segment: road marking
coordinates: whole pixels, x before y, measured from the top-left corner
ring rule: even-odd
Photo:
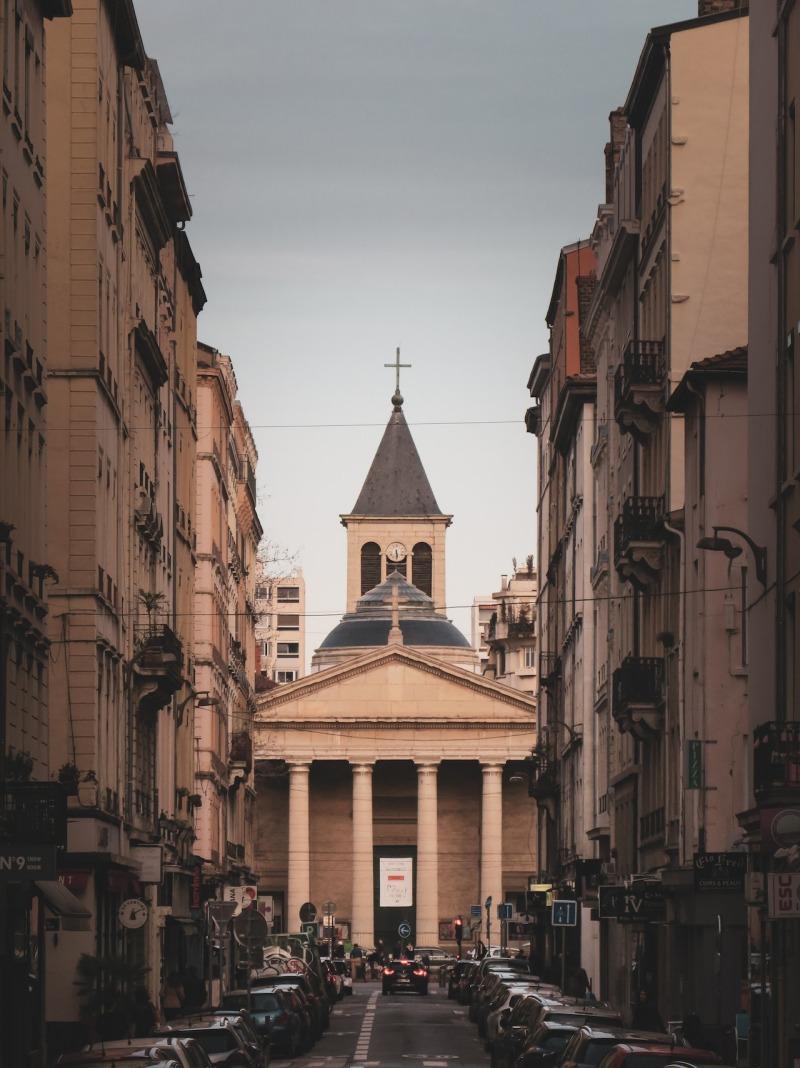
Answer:
[[[447,1061],[443,1060],[423,1060],[423,1068],[448,1068]]]

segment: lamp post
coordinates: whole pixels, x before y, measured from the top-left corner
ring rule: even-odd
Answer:
[[[729,539],[718,536],[720,531],[735,534],[744,540],[753,554],[756,571],[756,577],[763,587],[767,587],[767,548],[757,545],[747,533],[737,528],[729,526],[713,526],[713,536],[700,538],[695,545],[700,550],[722,552],[731,560],[740,555],[742,551],[741,547],[735,546]]]

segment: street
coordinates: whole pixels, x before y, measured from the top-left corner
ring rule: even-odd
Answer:
[[[447,999],[446,991],[433,984],[427,997],[410,994],[382,997],[379,984],[369,982],[355,985],[353,996],[340,1001],[332,1018],[331,1026],[310,1054],[293,1060],[273,1059],[273,1068],[286,1068],[289,1064],[301,1068],[345,1068],[350,1065],[372,1068],[470,1068],[488,1065],[488,1058],[467,1019],[466,1009]]]

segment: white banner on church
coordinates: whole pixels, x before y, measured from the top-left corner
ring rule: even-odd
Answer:
[[[379,902],[381,908],[388,907],[413,907],[413,858],[391,858],[381,857],[379,868],[380,889]]]

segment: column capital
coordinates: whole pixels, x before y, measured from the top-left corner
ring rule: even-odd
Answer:
[[[372,774],[374,769],[374,761],[359,761],[350,761],[350,767],[353,774]]]
[[[481,770],[484,775],[493,774],[501,774],[505,766],[505,761],[489,761],[481,764]]]
[[[421,760],[415,762],[418,775],[430,773],[436,774],[438,772],[441,761],[439,760]]]
[[[310,771],[311,761],[287,761],[290,775],[307,775]]]

